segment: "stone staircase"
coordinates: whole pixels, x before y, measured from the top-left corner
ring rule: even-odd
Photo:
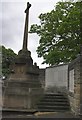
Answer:
[[[37,108],[39,112],[58,112],[69,111],[70,109],[69,101],[68,100],[67,96],[62,93],[48,93],[44,94],[44,95],[41,100],[37,103]]]

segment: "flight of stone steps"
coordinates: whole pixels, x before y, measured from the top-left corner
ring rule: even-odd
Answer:
[[[70,109],[69,101],[68,100],[67,96],[63,95],[65,94],[59,93],[48,93],[44,94],[44,95],[40,101],[38,102],[37,107],[38,111],[43,112],[58,112],[69,111]]]

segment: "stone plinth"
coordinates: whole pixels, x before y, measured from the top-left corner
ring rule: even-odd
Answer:
[[[7,81],[6,79],[3,98],[3,108],[8,109],[12,109],[12,110],[16,109],[21,110],[31,110],[36,109],[36,104],[37,102],[40,98],[43,93],[42,85],[41,84],[39,78],[39,68],[35,63],[33,66],[33,61],[30,55],[31,55],[29,51],[26,51],[26,54],[25,51],[20,51],[17,58],[16,59],[13,65],[9,66],[11,67],[11,73],[8,79]]]

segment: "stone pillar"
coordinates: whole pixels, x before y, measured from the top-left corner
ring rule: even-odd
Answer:
[[[81,114],[80,113],[80,56],[79,56],[69,64],[68,70],[69,74],[69,78],[68,76],[69,80],[68,79],[69,82],[69,99],[72,112],[73,112],[77,115]],[[74,74],[72,74],[73,76],[71,80],[70,78],[70,72],[73,71],[74,71]],[[74,84],[71,85],[70,83],[70,79],[72,83],[73,79],[74,80]]]
[[[82,115],[82,45],[81,47],[80,60],[80,115]]]
[[[25,24],[24,34],[23,43],[23,50],[27,50],[28,38],[28,27],[29,15],[29,9],[31,6],[31,5],[28,1],[27,6],[27,7],[25,11],[26,15]]]

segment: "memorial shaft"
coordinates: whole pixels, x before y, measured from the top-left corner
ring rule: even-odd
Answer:
[[[27,6],[27,7],[25,11],[26,15],[25,24],[24,32],[23,43],[23,48],[21,49],[26,50],[27,50],[28,40],[28,29],[29,17],[29,9],[31,6],[31,5],[28,1]]]

